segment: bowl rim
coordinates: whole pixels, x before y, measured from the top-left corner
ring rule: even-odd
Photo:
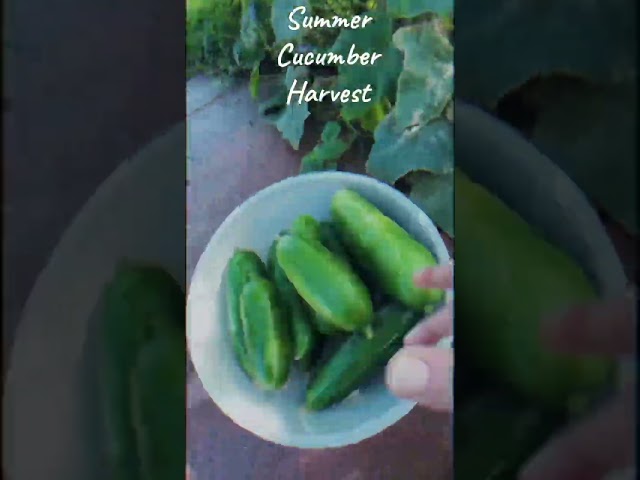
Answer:
[[[546,241],[570,256],[583,269],[602,295],[607,296],[621,294],[625,289],[627,278],[619,256],[610,237],[594,207],[583,191],[551,158],[543,153],[514,127],[476,105],[458,99],[455,106],[456,128],[458,145],[455,165],[474,181],[487,189],[531,226],[536,228]],[[545,209],[536,203],[535,208],[521,201],[518,206],[513,205],[514,192],[505,187],[507,178],[504,174],[487,177],[485,165],[464,160],[468,155],[457,155],[462,151],[467,151],[471,148],[477,152],[481,150],[494,166],[501,166],[500,170],[530,174],[526,181],[518,182],[518,198],[524,198],[522,192],[534,192],[545,201],[562,199],[553,206],[565,208],[570,205],[572,215],[564,218],[571,228],[561,222],[550,223],[551,218],[560,210],[551,208],[548,202]],[[578,240],[581,247],[576,251],[576,244],[569,248],[566,243]],[[466,146],[462,139],[472,140]],[[513,184],[514,178],[509,176],[507,180]],[[545,182],[539,182],[541,176],[545,176]],[[545,198],[539,195],[543,191]]]
[[[331,171],[327,172],[316,172],[288,177],[268,186],[252,195],[235,208],[225,219],[211,236],[197,262],[187,286],[186,321],[187,346],[192,364],[203,388],[208,396],[225,415],[238,426],[266,441],[288,447],[307,449],[339,448],[355,444],[374,436],[396,423],[410,412],[417,402],[400,399],[396,399],[396,403],[382,414],[374,417],[356,429],[352,429],[350,435],[338,434],[289,434],[286,439],[273,439],[266,433],[250,427],[244,422],[231,415],[229,409],[217,402],[200,373],[199,363],[192,353],[192,317],[194,300],[191,294],[191,284],[204,281],[206,267],[202,260],[213,247],[216,237],[238,218],[265,198],[294,183],[307,183],[311,185],[321,180],[325,180],[339,182],[346,179],[359,184],[372,186],[410,209],[429,227],[438,232],[436,225],[429,216],[405,195],[388,184],[366,175],[340,171]],[[442,261],[450,261],[450,255],[442,238],[439,234],[433,239],[434,245],[433,254]],[[451,299],[449,291],[447,297]]]

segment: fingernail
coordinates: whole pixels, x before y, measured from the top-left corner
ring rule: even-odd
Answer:
[[[412,398],[423,394],[427,387],[429,376],[429,369],[427,365],[421,361],[408,355],[401,353],[391,360],[388,370],[387,379],[387,383],[390,389],[397,395],[404,398]]]

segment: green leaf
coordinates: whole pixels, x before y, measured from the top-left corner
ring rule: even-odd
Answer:
[[[443,174],[452,172],[454,167],[453,156],[453,127],[451,123],[442,117],[429,123],[406,129],[397,128],[396,118],[393,111],[378,127],[374,135],[375,142],[370,153],[366,167],[369,174],[385,182],[392,184],[409,173],[416,171],[426,171],[435,174]]]
[[[635,24],[637,4],[636,0],[570,0],[542,2],[538,0],[489,0],[481,2],[472,2],[456,11],[456,96],[482,105],[493,106],[508,92],[522,85],[532,78],[558,72],[571,74],[595,81],[609,82],[632,78],[636,73],[636,28]]]
[[[453,0],[387,0],[387,9],[390,14],[397,18],[413,18],[425,13],[435,13],[439,15],[445,15],[450,16],[453,12]]]
[[[385,100],[385,101],[376,102],[360,119],[360,125],[366,130],[370,132],[374,132],[380,123],[390,112],[391,108],[389,102]]]
[[[246,5],[243,11],[241,22],[240,35],[233,48],[234,58],[239,67],[252,69],[255,65],[263,60],[266,54],[267,42],[268,35],[265,29],[264,20],[264,5],[256,1],[250,1]]]
[[[241,6],[233,0],[219,0],[215,2],[204,0],[189,0],[186,5],[186,39],[187,69],[190,76],[198,73],[229,72],[234,64],[232,52],[234,43],[240,29]]]
[[[275,123],[275,121],[286,105],[287,97],[287,92],[283,85],[282,88],[277,89],[274,93],[259,104],[259,111],[260,115],[264,116],[266,120]]]
[[[311,6],[307,0],[274,0],[272,5],[271,18],[271,23],[277,44],[282,44],[293,41],[303,36],[306,30],[301,27],[297,30],[292,30],[288,27],[290,26],[289,16],[296,7],[306,7],[305,15],[311,15]],[[302,23],[302,15],[296,13],[295,18],[298,23]]]
[[[383,55],[371,65],[363,65],[359,63],[352,65],[345,64],[338,67],[339,75],[336,90],[348,89],[350,90],[363,89],[370,84],[372,89],[370,96],[372,102],[346,103],[342,104],[341,113],[345,120],[352,121],[361,118],[370,110],[373,103],[394,97],[398,78],[402,69],[402,53],[392,44],[392,34],[393,30],[392,19],[382,12],[367,12],[375,20],[365,28],[355,29],[343,29],[331,49],[334,53],[343,55],[346,59],[353,45],[355,53],[377,53]]]
[[[300,141],[304,132],[304,125],[306,120],[310,115],[308,103],[304,102],[300,104],[296,101],[286,106],[287,93],[293,84],[294,79],[300,81],[308,77],[308,69],[304,67],[289,67],[286,74],[285,81],[287,92],[277,94],[271,101],[271,108],[276,107],[274,100],[282,100],[284,104],[279,113],[273,117],[273,121],[276,127],[289,142],[295,150],[299,150]]]
[[[633,107],[637,101],[637,92],[634,82],[613,87],[597,86],[569,79],[547,79],[535,91],[529,92],[529,104],[535,109],[537,120],[531,135],[534,144],[570,176],[583,191],[599,206],[632,233],[637,234],[636,188],[637,164],[636,138],[637,134],[637,115]]]
[[[453,47],[437,21],[432,21],[404,27],[397,30],[393,37],[394,44],[404,52],[404,69],[399,78],[396,105],[396,112],[397,120],[399,128],[405,128],[418,123],[425,123],[442,115],[445,107],[452,98],[454,87]]]
[[[454,234],[454,176],[453,172],[449,172],[442,175],[434,175],[429,173],[419,172],[412,182],[412,187],[410,193],[411,200],[423,210],[436,224],[440,228],[453,238]]]
[[[336,170],[338,161],[349,148],[352,142],[353,138],[346,141],[340,138],[341,132],[341,127],[339,123],[335,122],[328,122],[324,128],[321,136],[321,140],[312,151],[303,157],[301,166],[300,173],[307,173],[315,171]]]

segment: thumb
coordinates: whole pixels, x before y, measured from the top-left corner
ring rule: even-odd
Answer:
[[[453,368],[454,358],[452,349],[418,346],[407,346],[399,351],[391,360],[387,366],[386,373],[386,382],[389,389],[398,397],[414,401],[433,410],[451,412],[453,408]]]

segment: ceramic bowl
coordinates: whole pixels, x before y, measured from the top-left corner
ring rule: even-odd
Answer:
[[[188,290],[187,311],[187,341],[193,363],[205,389],[220,409],[239,426],[266,440],[282,445],[303,448],[339,447],[356,443],[374,435],[398,421],[413,408],[414,403],[397,399],[385,388],[383,372],[356,395],[329,409],[319,412],[306,412],[303,406],[307,378],[298,372],[293,373],[284,389],[274,392],[263,392],[253,385],[238,366],[229,340],[225,296],[226,287],[225,276],[226,266],[236,248],[253,250],[265,260],[269,248],[277,234],[290,226],[299,215],[308,214],[319,220],[329,220],[331,199],[338,190],[348,188],[360,193],[427,247],[443,263],[449,260],[448,252],[436,228],[428,216],[405,196],[390,186],[366,176],[340,172],[306,174],[289,178],[260,191],[233,211],[214,234],[197,264]]]

